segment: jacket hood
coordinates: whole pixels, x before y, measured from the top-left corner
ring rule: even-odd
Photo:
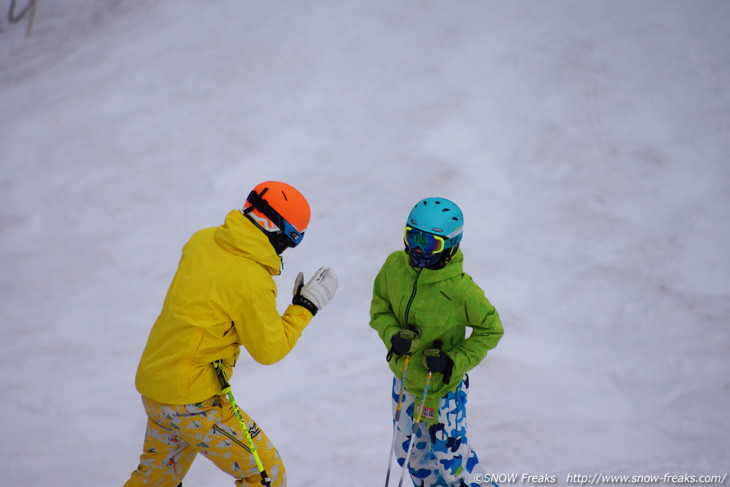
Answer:
[[[256,262],[265,267],[272,276],[281,274],[282,258],[276,252],[265,234],[239,210],[232,210],[227,215],[223,225],[216,228],[215,235],[216,242],[228,251]]]

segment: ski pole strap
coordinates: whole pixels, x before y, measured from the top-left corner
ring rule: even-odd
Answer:
[[[221,394],[226,394],[229,400],[232,409],[243,431],[246,440],[260,474],[261,478],[261,484],[266,487],[271,487],[271,481],[264,467],[252,438],[248,427],[241,414],[222,366],[222,360],[218,360],[212,364],[216,372],[217,376],[222,388]]]

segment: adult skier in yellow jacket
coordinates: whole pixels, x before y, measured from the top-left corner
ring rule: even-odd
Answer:
[[[322,267],[305,285],[302,273],[295,279],[292,303],[280,316],[276,304],[277,288],[272,277],[280,274],[282,251],[300,244],[310,219],[309,203],[299,191],[285,183],[270,181],[258,184],[249,195],[243,209],[229,212],[223,225],[197,231],[186,244],[160,314],[152,328],[137,371],[136,386],[141,395],[149,419],[139,466],[124,486],[173,487],[179,484],[199,452],[235,478],[238,487],[261,485],[260,471],[228,398],[224,395],[214,364],[218,363],[226,377],[230,377],[242,346],[258,363],[271,364],[281,360],[293,347],[312,318],[334,295],[339,284],[333,269]],[[276,449],[257,425],[241,410],[256,450],[273,486],[286,486],[285,469]]]

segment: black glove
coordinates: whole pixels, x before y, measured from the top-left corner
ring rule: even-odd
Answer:
[[[426,359],[426,367],[432,372],[443,373],[443,380],[444,384],[448,384],[450,382],[454,363],[448,356],[446,353],[439,349],[433,348],[435,349],[428,349],[423,352]]]
[[[411,330],[401,330],[393,336],[391,340],[392,352],[398,355],[406,355],[410,354],[413,340],[417,337],[417,333]]]

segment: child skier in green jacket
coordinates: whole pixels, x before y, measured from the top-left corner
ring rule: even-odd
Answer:
[[[398,463],[409,471],[414,484],[419,487],[479,487],[485,479],[485,472],[467,439],[466,422],[467,373],[484,359],[488,351],[497,345],[503,334],[503,328],[498,314],[481,289],[462,268],[463,254],[459,247],[463,230],[463,215],[458,206],[446,198],[428,198],[418,202],[409,214],[404,233],[405,251],[392,252],[374,280],[370,326],[376,330],[388,349],[388,363],[394,375],[393,386],[394,435],[393,447]],[[413,433],[418,440],[410,444]],[[472,328],[467,339],[466,327]],[[425,388],[427,392],[419,410]]]

